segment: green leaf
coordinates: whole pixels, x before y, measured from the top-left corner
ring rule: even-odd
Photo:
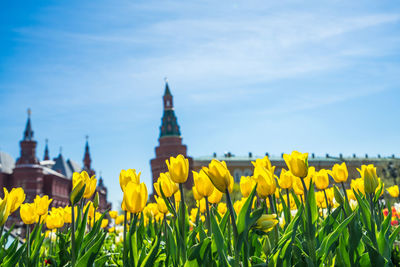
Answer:
[[[320,247],[317,252],[318,257],[321,258],[321,262],[324,262],[330,251],[333,244],[338,238],[344,229],[353,219],[357,213],[353,213],[348,217],[330,234],[324,239]]]
[[[224,240],[224,238],[222,234],[218,224],[216,221],[215,216],[210,216],[212,228],[213,236],[213,243],[214,241],[220,258],[220,262],[221,262],[223,266],[227,266],[226,251]]]
[[[82,183],[84,182],[82,181],[81,181],[78,183],[79,184],[75,186],[70,194],[71,207],[77,204],[82,198],[85,191],[86,185]]]
[[[76,267],[82,267],[91,266],[94,262],[96,258],[100,251],[100,249],[105,239],[106,235],[106,233],[102,233],[102,235],[101,236],[93,246],[87,249],[86,253],[81,257],[77,259]]]

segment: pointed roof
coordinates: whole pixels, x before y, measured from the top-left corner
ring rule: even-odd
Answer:
[[[60,173],[69,178],[73,177],[72,176],[72,172],[66,161],[64,159],[61,153],[61,151],[57,158],[54,159],[55,163],[52,168],[54,170]]]
[[[160,138],[170,136],[181,136],[180,130],[175,113],[173,108],[172,99],[172,95],[169,88],[168,81],[166,80],[165,92],[163,97],[164,101],[164,110],[162,119],[162,123],[160,127]]]
[[[45,140],[45,144],[44,159],[42,160],[48,160],[50,159],[48,145],[48,139]]]
[[[102,187],[105,188],[104,183],[102,176],[102,174],[100,171],[100,176],[98,184],[98,187]]]
[[[164,96],[168,95],[172,95],[169,88],[168,81],[169,80],[165,79],[165,89]]]
[[[23,141],[33,141],[33,137],[34,133],[32,129],[30,115],[31,117],[31,111],[29,108],[27,112],[28,113],[28,117],[24,133],[23,137]]]

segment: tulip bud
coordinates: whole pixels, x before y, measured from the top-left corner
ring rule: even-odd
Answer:
[[[365,193],[372,194],[370,193],[375,193],[376,188],[379,186],[379,181],[376,172],[376,167],[375,167],[371,164],[369,165],[363,165],[361,166],[361,170],[359,169],[357,169],[359,172],[361,176],[364,180],[364,189]]]
[[[334,196],[336,201],[341,205],[343,205],[344,201],[344,200],[343,196],[337,186],[336,185],[332,188],[334,188]]]
[[[170,174],[171,180],[175,182],[176,183],[185,183],[188,177],[189,171],[189,164],[188,159],[183,156],[183,155],[179,154],[176,158],[174,157],[170,157],[169,162],[167,159],[166,162],[167,166]]]
[[[305,178],[307,176],[308,172],[308,153],[301,153],[297,151],[293,151],[290,155],[288,154],[284,154],[283,157],[289,169],[293,174],[294,175],[301,178]]]
[[[93,201],[94,208],[97,209],[99,206],[99,194],[97,191]]]

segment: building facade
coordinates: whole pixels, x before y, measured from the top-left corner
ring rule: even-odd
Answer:
[[[30,111],[28,111],[28,117],[22,140],[20,142],[20,157],[15,161],[9,154],[0,151],[0,185],[10,190],[15,187],[21,187],[24,189],[26,196],[25,202],[32,202],[37,195],[47,195],[53,200],[50,206],[65,206],[70,204],[69,199],[69,195],[72,188],[72,176],[74,172],[88,171],[89,175],[94,175],[95,171],[91,167],[91,160],[88,141],[87,139],[84,153],[83,168],[76,162],[70,159],[65,159],[60,151],[59,155],[52,160],[50,158],[47,140],[45,148],[43,160],[38,160],[36,148],[38,143],[34,138],[34,133],[31,122]],[[102,177],[98,179],[97,190],[99,194],[100,203],[99,207],[100,211],[104,211],[111,207],[111,203],[107,202],[107,189],[104,185]],[[11,218],[8,223],[14,223],[20,224],[19,215],[16,211]]]

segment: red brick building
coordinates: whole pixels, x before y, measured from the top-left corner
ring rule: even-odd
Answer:
[[[20,142],[20,157],[15,161],[9,154],[0,151],[0,185],[10,190],[14,187],[21,187],[24,189],[26,196],[25,202],[32,202],[36,195],[47,195],[53,199],[51,206],[65,206],[69,204],[69,194],[72,188],[72,176],[73,172],[80,172],[85,169],[90,175],[94,175],[95,171],[91,167],[91,160],[88,141],[87,139],[84,153],[83,168],[77,163],[71,159],[65,160],[60,150],[59,156],[50,161],[47,139],[44,154],[43,161],[38,160],[36,148],[38,142],[35,140],[29,110],[28,117],[26,126],[23,134],[23,138]],[[98,178],[97,192],[98,190],[100,198],[100,210],[103,211],[111,207],[111,203],[107,202],[107,189],[104,185],[102,177]],[[17,211],[13,217],[13,221],[19,221],[19,215]]]
[[[166,163],[166,160],[173,156],[175,157],[179,154],[181,154],[188,158],[189,162],[189,177],[185,185],[186,188],[190,188],[193,184],[192,177],[193,159],[187,156],[187,146],[182,143],[182,139],[179,126],[177,120],[174,110],[173,97],[169,88],[168,82],[166,82],[165,87],[165,92],[163,98],[163,108],[164,108],[161,126],[160,127],[159,145],[155,149],[156,157],[151,160],[151,164],[152,176],[153,183],[156,182],[161,172],[167,172],[168,170]]]

